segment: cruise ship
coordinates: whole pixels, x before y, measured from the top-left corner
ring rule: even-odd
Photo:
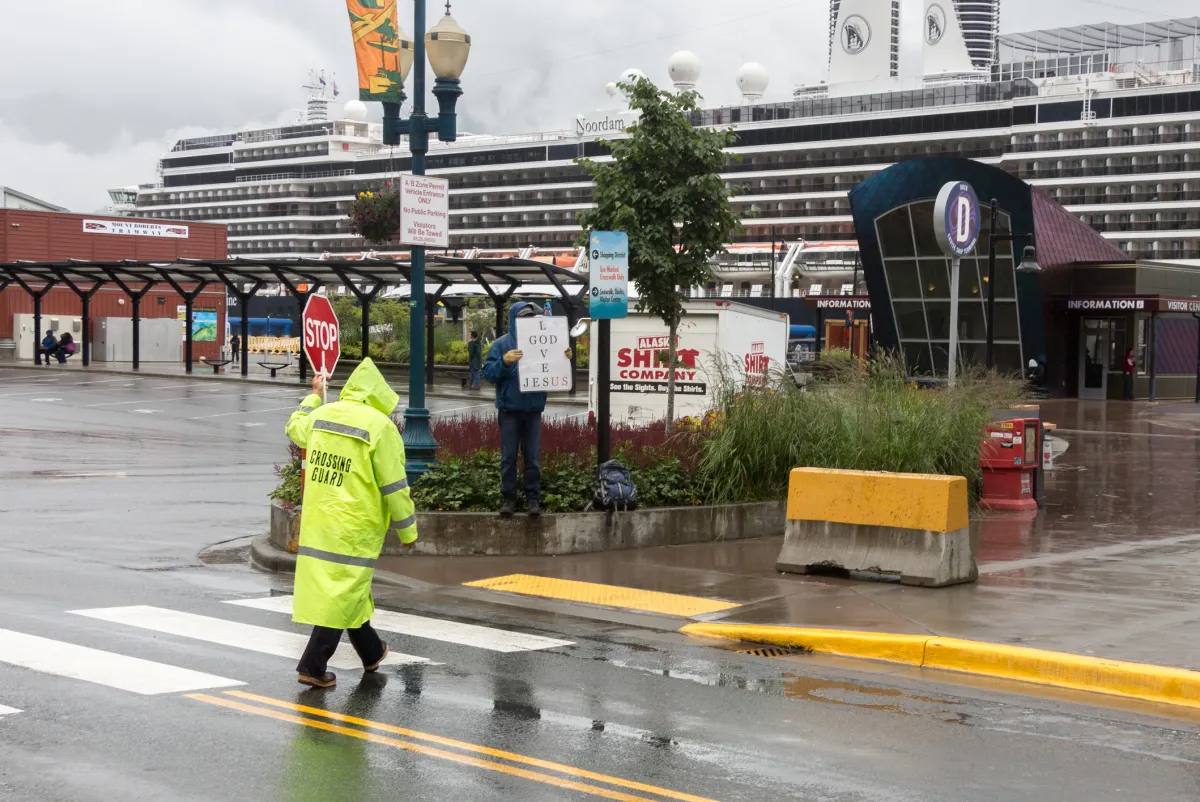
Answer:
[[[816,284],[855,291],[858,249],[846,193],[860,181],[902,159],[928,155],[955,155],[997,165],[1040,188],[1132,256],[1162,260],[1200,260],[1200,17],[1127,25],[1105,23],[999,35],[999,1],[925,0],[923,72],[901,80],[893,59],[900,21],[894,0],[832,0],[828,81],[795,88],[783,102],[764,99],[770,78],[765,66],[747,63],[735,77],[743,99],[735,106],[707,107],[693,116],[696,126],[731,127],[736,134],[723,172],[743,224],[707,285],[693,294],[804,296]],[[355,195],[410,168],[408,152],[383,146],[381,126],[368,120],[366,106],[353,100],[332,116],[330,98],[314,87],[305,118],[292,125],[180,140],[159,162],[159,183],[115,190],[124,209],[141,217],[226,223],[231,257],[354,255],[370,248],[349,231],[348,209]],[[452,250],[480,255],[518,254],[581,265],[576,214],[592,202],[592,186],[575,158],[605,158],[604,139],[619,136],[631,117],[612,83],[613,108],[573,119],[561,130],[513,136],[461,135],[457,142],[432,144],[428,172],[450,180]],[[683,50],[666,65],[676,89],[703,89],[700,58]]]

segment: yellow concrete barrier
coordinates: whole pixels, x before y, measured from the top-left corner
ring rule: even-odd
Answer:
[[[787,520],[816,521],[944,532],[953,532],[968,526],[967,487],[965,478],[940,475],[886,473],[813,468],[795,468],[790,475]]]

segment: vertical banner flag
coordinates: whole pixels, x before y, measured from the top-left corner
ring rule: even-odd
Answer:
[[[360,100],[394,103],[402,102],[402,50],[411,47],[410,41],[401,41],[397,13],[397,0],[346,0],[349,14],[357,64]]]
[[[589,316],[594,320],[626,318],[628,314],[628,282],[629,242],[627,233],[595,231],[589,237],[590,289]]]

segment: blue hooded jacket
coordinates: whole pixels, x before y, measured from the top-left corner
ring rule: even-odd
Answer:
[[[536,312],[537,306],[522,301],[512,305],[509,314],[509,323],[507,333],[494,341],[489,350],[483,366],[483,377],[496,386],[496,398],[495,405],[498,410],[513,412],[540,412],[544,410],[547,397],[545,393],[520,393],[518,362],[509,367],[502,362],[504,354],[517,347],[515,332],[517,316],[520,310],[526,307],[532,307]]]

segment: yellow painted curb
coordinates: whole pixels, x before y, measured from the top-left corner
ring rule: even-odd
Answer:
[[[896,635],[882,633],[730,624],[695,623],[683,627],[680,632],[691,635],[747,641],[800,649],[826,654],[873,659],[921,666],[928,636]]]
[[[943,637],[753,625],[696,623],[685,626],[679,632],[695,636],[736,640],[802,649],[818,653],[869,659],[1118,696],[1153,702],[1200,708],[1200,672],[1178,668],[1113,660],[1074,654]]]

